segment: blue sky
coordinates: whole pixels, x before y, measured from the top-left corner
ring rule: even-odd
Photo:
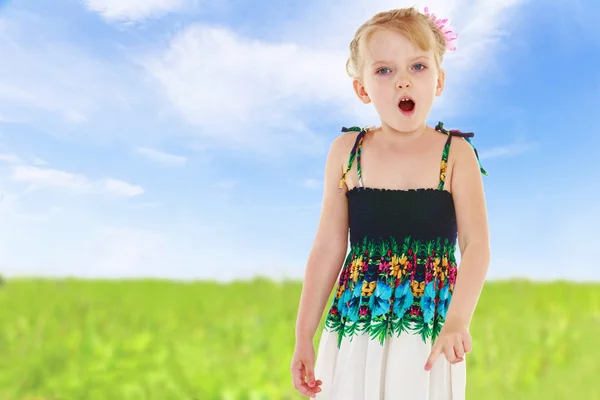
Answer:
[[[343,126],[377,124],[374,110],[357,102],[344,69],[347,47],[355,29],[375,12],[416,3],[451,19],[459,34],[458,51],[447,55],[444,63],[448,75],[445,93],[433,107],[429,122],[476,133],[474,141],[490,177],[484,177],[492,242],[492,262],[488,278],[599,280],[600,270],[591,251],[600,221],[597,178],[600,74],[598,67],[600,44],[593,18],[600,10],[592,1],[440,1],[420,2],[349,0],[342,6],[333,1],[279,2],[163,0],[79,0],[40,2],[29,0],[0,3],[0,224],[0,271],[7,276],[26,275],[101,277],[165,277],[179,279],[242,279],[256,275],[301,278],[319,219],[323,168],[328,147]]]

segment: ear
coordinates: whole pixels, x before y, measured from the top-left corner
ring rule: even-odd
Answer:
[[[360,80],[354,78],[353,83],[353,87],[355,92],[361,101],[365,104],[367,104],[371,102],[370,98],[366,91],[366,89]]]
[[[445,72],[446,71],[441,68],[439,68],[438,79],[437,78],[436,91],[436,96],[440,96],[442,93],[444,88],[445,80]]]

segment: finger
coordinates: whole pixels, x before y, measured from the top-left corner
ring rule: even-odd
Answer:
[[[314,383],[315,384],[311,387],[310,388],[314,390],[315,389],[319,388],[322,384],[322,381],[320,380],[315,380]]]
[[[294,384],[294,386],[297,391],[303,395],[310,397],[315,397],[316,393],[320,392],[320,388],[318,389],[309,388],[306,384],[307,383],[303,383],[299,385]]]
[[[300,393],[306,396],[312,397],[317,393],[321,391],[320,387],[311,388],[301,379],[294,382],[294,388]]]
[[[304,384],[304,378],[305,374],[304,365],[300,361],[293,365],[292,370],[292,378],[294,386],[294,387],[298,388]]]
[[[308,364],[308,366],[305,366],[306,372],[306,381],[309,387],[314,387],[315,383],[315,381],[314,368],[310,365],[312,364]]]
[[[463,344],[465,353],[470,353],[472,350],[472,342],[470,337],[466,337],[463,341]]]
[[[300,367],[296,367],[292,368],[292,380],[295,388],[296,387],[301,386],[304,381],[303,376],[303,368],[302,366]]]
[[[434,345],[425,365],[425,370],[427,371],[431,370],[437,359],[440,355],[441,353],[441,349],[439,345]]]
[[[299,364],[295,364],[292,372],[294,388],[300,393],[306,396],[310,397],[314,397],[317,393],[321,391],[320,385],[323,383],[319,380],[314,382],[315,383],[314,387],[309,387],[308,383],[305,381],[306,373],[306,368],[304,363],[300,362]]]
[[[451,344],[447,344],[449,345],[444,346],[444,355],[448,362],[452,364],[456,362],[456,357],[453,345]]]
[[[462,360],[464,357],[464,349],[462,341],[463,340],[457,339],[454,345],[454,351],[456,358],[462,361]]]

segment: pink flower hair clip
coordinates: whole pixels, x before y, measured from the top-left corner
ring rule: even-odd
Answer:
[[[447,18],[443,19],[439,19],[433,14],[429,14],[429,8],[425,6],[424,10],[424,14],[430,18],[440,29],[444,35],[446,40],[446,44],[447,50],[451,51],[455,51],[456,49],[452,42],[456,40],[459,34],[453,32],[449,25],[447,25],[448,20]]]

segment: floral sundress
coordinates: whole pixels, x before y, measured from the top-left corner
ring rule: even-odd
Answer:
[[[363,140],[368,128],[343,128],[344,132],[359,131],[346,169],[339,184],[341,189],[355,159],[357,163],[358,185],[346,192],[349,212],[350,247],[335,288],[335,296],[328,310],[317,353],[315,376],[323,382],[321,392],[316,395],[318,400],[464,400],[466,385],[466,360],[452,365],[441,355],[430,372],[423,368],[444,323],[453,292],[458,270],[455,253],[457,246],[457,222],[452,194],[444,188],[448,158],[452,138],[457,137],[466,139],[480,158],[470,139],[475,135],[454,130],[445,130],[441,122],[434,128],[448,137],[442,153],[438,187],[406,190],[381,189],[364,187],[362,183],[361,155]],[[481,173],[487,174],[480,163]]]

